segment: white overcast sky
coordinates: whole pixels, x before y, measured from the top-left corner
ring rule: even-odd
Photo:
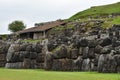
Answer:
[[[34,25],[34,23],[44,22],[49,21],[51,21],[59,19],[63,19],[71,17],[73,15],[78,12],[86,9],[92,7],[90,6],[95,6],[109,4],[113,3],[120,2],[120,0],[0,0],[0,34],[6,34],[11,33],[8,30],[8,24],[13,21],[16,20],[22,20],[27,26],[27,28],[35,26]]]

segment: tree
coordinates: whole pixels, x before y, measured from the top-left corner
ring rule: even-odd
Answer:
[[[10,30],[12,32],[16,32],[22,30],[26,28],[25,24],[21,21],[14,21],[8,25],[8,30]]]

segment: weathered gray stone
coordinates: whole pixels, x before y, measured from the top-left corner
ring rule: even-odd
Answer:
[[[103,54],[109,54],[112,49],[112,47],[111,46],[107,46],[103,48],[102,49],[100,53]]]
[[[95,51],[94,53],[95,49],[96,48],[89,48],[88,53],[88,58],[92,59],[95,58]]]
[[[19,62],[15,63],[6,63],[5,68],[10,68],[15,69],[19,69],[23,68],[23,62]]]
[[[28,69],[30,68],[31,64],[31,60],[27,58],[25,58],[23,62],[23,68]]]
[[[62,45],[59,50],[55,51],[55,53],[53,55],[54,58],[58,59],[67,58],[67,51],[68,53],[67,48],[65,45]]]
[[[120,73],[120,54],[119,56],[118,54],[114,56],[115,61],[117,64],[116,68],[116,72]]]
[[[43,63],[45,59],[45,54],[39,53],[37,56],[36,61],[39,63]]]
[[[44,69],[44,63],[36,63],[36,69]]]
[[[11,61],[12,57],[13,57],[14,53],[19,51],[19,44],[12,44],[8,50],[8,52],[6,58],[6,59],[8,62]]]
[[[79,55],[79,50],[77,49],[72,49],[71,52],[71,59],[77,59]]]
[[[114,53],[112,49],[111,53],[106,56],[106,61],[104,61],[105,63],[104,62],[105,67],[104,65],[102,73],[103,72],[110,72],[108,73],[112,72],[116,72],[117,62],[115,60],[113,54],[114,56]]]
[[[80,45],[81,47],[85,47],[88,46],[88,40],[86,39],[81,39],[80,41]]]
[[[37,53],[41,53],[42,52],[42,48],[43,46],[39,43],[37,43],[36,46],[36,51]]]
[[[100,44],[102,47],[107,46],[111,44],[112,44],[112,40],[110,38],[107,38],[103,39],[103,40],[101,44]]]
[[[53,60],[53,63],[52,70],[59,71],[72,71],[73,67],[72,69],[73,61],[70,59],[56,59],[58,60]]]
[[[88,46],[90,48],[95,48],[97,44],[98,43],[94,40],[90,40],[92,41],[89,41]]]
[[[5,58],[5,54],[0,54],[0,61],[5,61],[6,59]]]
[[[37,53],[35,52],[30,52],[30,59],[36,59],[37,57]]]
[[[81,56],[80,56],[75,60],[73,62],[73,70],[76,71],[81,71],[82,70],[82,66],[83,60]]]
[[[85,59],[88,58],[88,54],[89,48],[88,47],[84,47],[82,50],[83,57],[81,58]]]
[[[103,48],[102,46],[98,45],[95,47],[95,53],[100,54],[100,53]]]
[[[44,64],[45,70],[50,70],[52,67],[53,61],[53,57],[51,52],[46,52],[45,59],[45,66]]]
[[[36,60],[32,59],[34,60],[31,60],[30,68],[35,69],[36,67]]]
[[[84,59],[82,65],[82,71],[90,71],[90,59]]]
[[[103,72],[104,67],[106,64],[105,63],[107,55],[108,54],[104,54],[100,55],[98,62],[98,72]]]

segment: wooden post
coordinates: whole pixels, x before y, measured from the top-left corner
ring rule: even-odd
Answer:
[[[43,32],[43,38],[47,37],[46,36],[46,32],[44,30]]]
[[[30,38],[30,33],[27,33],[27,38]]]

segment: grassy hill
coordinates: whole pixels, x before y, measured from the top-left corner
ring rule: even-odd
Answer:
[[[107,74],[109,73],[104,74],[95,72],[61,72],[57,71],[59,72],[51,71],[36,70],[38,69],[34,70],[27,69],[29,70],[21,69],[22,70],[14,69],[0,69],[0,80],[120,80],[120,76],[119,76],[120,74],[113,74],[111,73]]]
[[[75,19],[84,18],[90,16],[99,16],[97,15],[103,16],[101,15],[105,16],[103,15],[114,14],[119,14],[120,12],[120,2],[118,2],[118,3],[101,6],[98,6],[92,7],[88,9],[81,12],[79,12],[71,17],[70,19],[72,20]]]

